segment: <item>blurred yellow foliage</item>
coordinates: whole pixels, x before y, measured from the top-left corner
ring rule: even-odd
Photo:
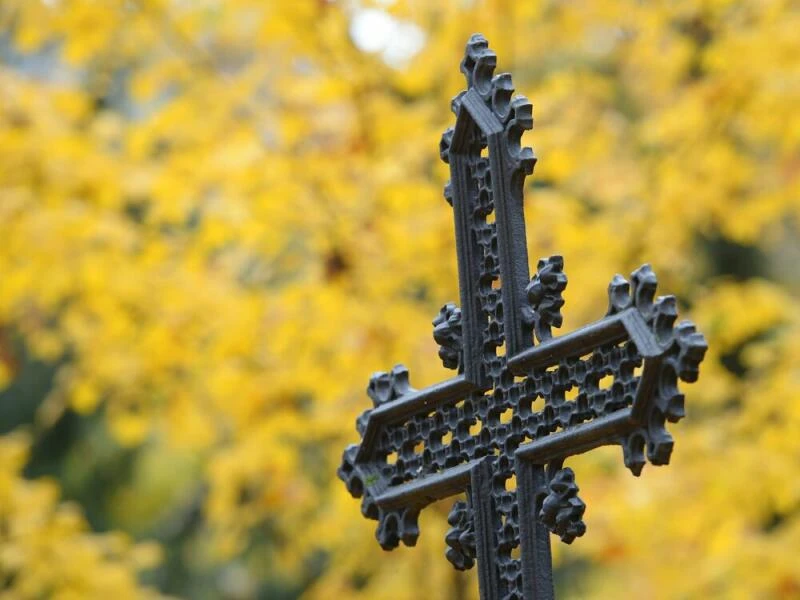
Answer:
[[[28,442],[23,434],[15,433],[0,438],[0,516],[3,532],[0,548],[0,575],[4,583],[0,598],[46,598],[70,599],[113,597],[122,599],[156,597],[156,592],[138,586],[136,572],[155,566],[160,560],[159,547],[153,544],[133,545],[127,535],[120,533],[95,534],[90,532],[79,508],[71,503],[58,503],[58,486],[52,481],[26,481],[20,477],[27,455]]]
[[[457,298],[451,212],[440,195],[448,171],[438,160],[438,137],[451,120],[448,100],[464,86],[457,68],[469,33],[483,31],[499,55],[499,71],[512,71],[517,89],[533,100],[537,125],[527,137],[540,159],[525,198],[530,256],[564,254],[568,277],[565,331],[603,314],[607,281],[647,260],[710,340],[701,383],[688,389],[689,418],[677,428],[673,466],[632,481],[617,453],[604,451],[575,459],[591,533],[572,547],[555,549],[561,590],[566,596],[618,598],[800,597],[800,331],[797,226],[800,208],[800,8],[791,0],[658,2],[472,0],[468,2],[279,0],[5,0],[0,6],[0,387],[10,386],[3,402],[14,402],[20,349],[55,369],[53,383],[33,420],[34,444],[70,415],[104,429],[135,463],[133,477],[114,495],[107,525],[178,548],[170,568],[202,583],[166,591],[198,597],[473,598],[477,592],[474,574],[455,574],[443,556],[446,505],[423,514],[420,547],[382,554],[367,523],[334,474],[343,446],[355,440],[354,417],[369,404],[363,390],[370,373],[405,361],[417,388],[443,378],[429,324],[443,302]],[[8,598],[147,596],[135,578],[157,558],[151,546],[132,546],[123,533],[90,534],[78,510],[58,501],[57,483],[22,478],[26,442],[13,432],[0,439],[0,573]],[[184,538],[163,524],[170,514],[193,532]]]

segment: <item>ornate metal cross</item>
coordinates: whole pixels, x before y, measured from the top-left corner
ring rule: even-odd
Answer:
[[[412,547],[418,538],[418,512],[433,501],[466,492],[466,501],[456,501],[449,517],[446,556],[458,570],[478,565],[481,599],[553,599],[550,532],[569,543],[586,531],[574,471],[562,465],[567,458],[603,445],[620,444],[626,466],[638,477],[647,459],[654,465],[668,464],[674,443],[664,424],[684,417],[684,398],[677,381],[695,382],[707,346],[704,338],[688,320],[674,326],[677,314],[674,296],[655,297],[657,280],[648,264],[636,269],[629,282],[617,274],[608,287],[609,305],[605,317],[566,335],[553,338],[550,328],[561,326],[562,293],[567,283],[560,255],[540,260],[534,278],[529,278],[522,188],[536,161],[531,149],[519,146],[522,133],[532,128],[531,105],[525,97],[514,96],[510,74],[493,75],[497,59],[482,35],[471,36],[461,66],[469,87],[452,100],[456,123],[442,135],[441,158],[450,165],[451,180],[444,193],[454,212],[461,308],[446,303],[432,323],[443,365],[457,371],[457,376],[418,391],[409,386],[408,371],[400,365],[371,377],[367,391],[375,406],[356,420],[362,444],[347,447],[338,474],[354,497],[362,497],[362,514],[378,521],[377,538],[384,550],[394,549],[400,542]]]

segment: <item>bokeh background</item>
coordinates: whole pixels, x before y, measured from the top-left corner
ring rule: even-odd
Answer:
[[[647,261],[710,342],[699,383],[686,387],[688,418],[672,428],[677,443],[670,468],[646,467],[639,480],[624,469],[619,447],[571,459],[586,503],[588,534],[569,547],[554,542],[558,591],[563,598],[800,598],[800,21],[800,4],[789,0],[732,1],[380,0],[0,0],[0,597],[10,599],[179,597],[205,599],[473,599],[478,594],[475,573],[457,574],[444,558],[447,502],[423,512],[419,547],[384,553],[335,473],[344,446],[357,440],[353,419],[370,404],[364,392],[370,373],[404,361],[417,388],[448,376],[438,362],[430,323],[442,304],[458,298],[451,210],[441,196],[448,169],[438,158],[439,136],[452,121],[449,99],[465,86],[458,67],[469,34],[484,32],[519,91],[533,100],[536,126],[524,139],[540,159],[526,190],[529,255],[564,254],[568,277],[564,331],[605,314],[607,282]]]

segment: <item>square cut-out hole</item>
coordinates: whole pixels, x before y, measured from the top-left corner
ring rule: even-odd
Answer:
[[[414,454],[419,455],[423,454],[424,448],[424,444],[422,441],[418,441],[414,447]]]
[[[642,376],[644,368],[642,363],[638,366],[636,366],[633,370],[633,375],[632,373],[633,378],[638,378]]]
[[[533,398],[527,396],[522,398],[519,403],[519,413],[522,418],[528,417],[529,415],[541,412],[545,408],[546,402],[544,398],[538,394]]]
[[[580,388],[574,384],[570,389],[565,390],[564,395],[566,401],[575,401],[580,393]]]
[[[611,388],[614,382],[614,378],[612,374],[605,374],[598,382],[598,388],[602,390],[607,390]]]
[[[446,446],[451,444],[453,438],[453,434],[452,431],[449,431],[443,435],[441,439],[441,443]]]
[[[512,475],[507,479],[505,480],[504,487],[507,492],[511,492],[516,490],[517,484],[516,475]]]
[[[521,546],[522,545],[518,544],[512,548],[510,554],[510,558],[513,560],[520,560],[521,558]]]
[[[398,453],[396,452],[392,452],[387,455],[386,460],[387,464],[392,465],[396,464],[398,457]]]
[[[477,435],[481,432],[482,428],[482,422],[479,420],[477,420],[476,423],[469,427],[469,433],[472,437]]]
[[[513,412],[511,408],[507,408],[506,410],[502,412],[499,416],[499,423],[504,424],[510,423],[513,417]]]

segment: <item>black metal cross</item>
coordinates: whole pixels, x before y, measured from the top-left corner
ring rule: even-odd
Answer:
[[[561,326],[562,293],[567,283],[560,255],[540,260],[534,278],[529,277],[523,206],[523,183],[536,161],[531,149],[519,146],[522,133],[532,128],[531,104],[521,95],[514,98],[510,74],[493,75],[497,59],[481,34],[470,37],[461,67],[469,87],[452,100],[456,123],[442,135],[441,158],[450,165],[451,180],[444,193],[454,212],[461,308],[447,303],[432,323],[444,366],[458,371],[455,377],[417,391],[409,386],[408,371],[398,364],[391,372],[372,375],[367,391],[375,406],[361,415],[356,424],[363,441],[346,449],[338,474],[354,497],[362,497],[362,514],[378,521],[377,538],[383,549],[416,544],[419,511],[434,501],[465,492],[467,501],[456,501],[450,514],[446,556],[458,570],[478,565],[481,599],[553,599],[550,532],[569,543],[585,532],[584,509],[572,470],[562,465],[567,458],[603,445],[620,444],[626,466],[638,477],[647,458],[654,465],[668,464],[674,443],[664,424],[684,417],[684,400],[677,381],[695,382],[707,346],[704,338],[688,320],[674,326],[677,314],[674,296],[655,297],[657,280],[648,264],[636,269],[629,282],[617,274],[608,287],[609,305],[605,317],[566,335],[553,338],[550,328]]]

